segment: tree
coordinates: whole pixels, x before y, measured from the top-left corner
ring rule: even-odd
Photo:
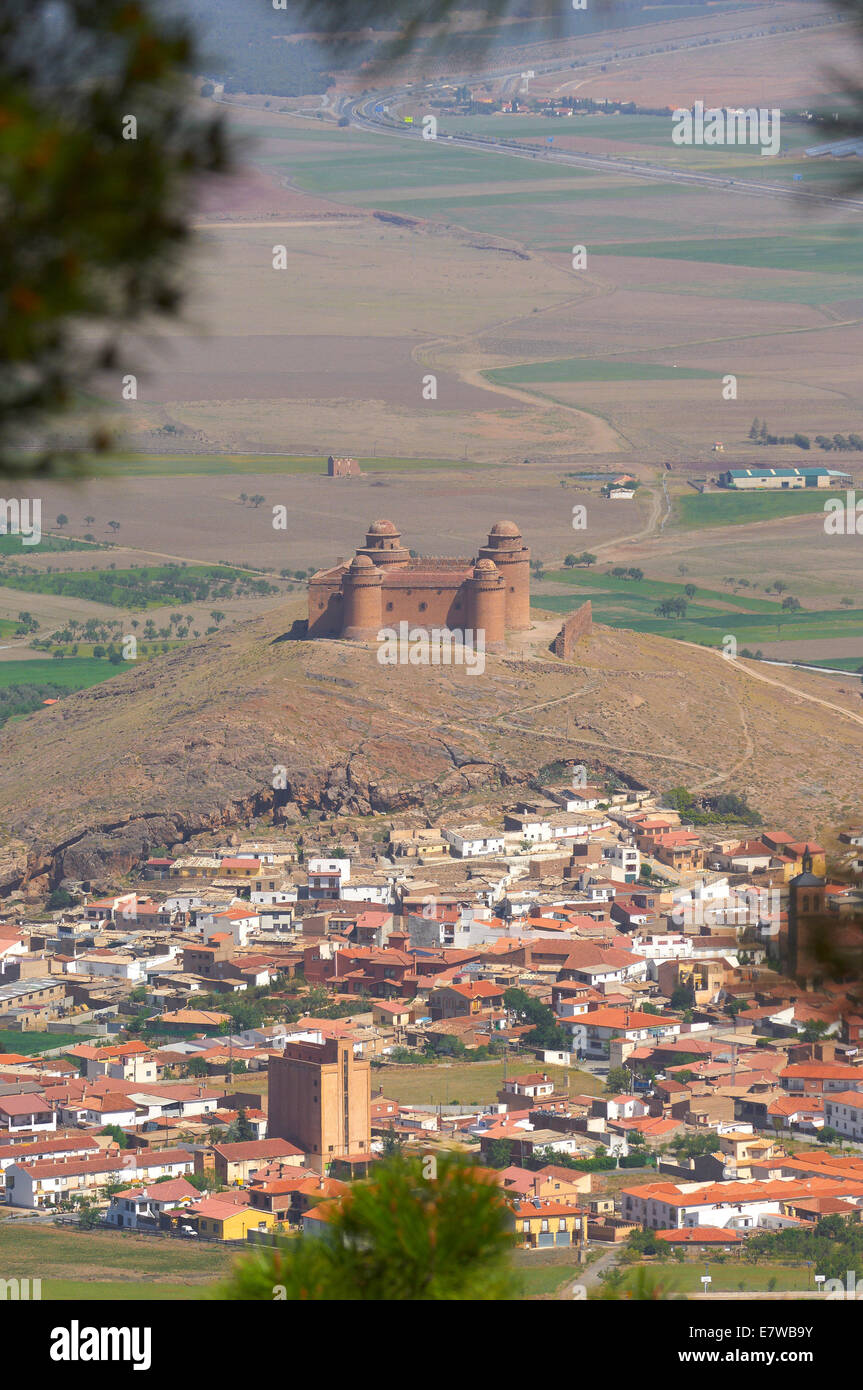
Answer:
[[[684,592],[689,600],[693,599],[697,591],[696,586],[688,582],[684,587]]]
[[[246,1142],[255,1139],[257,1133],[248,1119],[244,1108],[239,1109],[237,1119],[229,1126],[226,1137],[229,1142]]]
[[[513,1240],[508,1206],[498,1186],[459,1155],[443,1154],[435,1158],[435,1175],[424,1177],[424,1161],[396,1155],[377,1166],[371,1182],[356,1185],[338,1204],[330,1207],[326,1240],[304,1236],[239,1258],[221,1295],[227,1299],[273,1301],[275,1289],[287,1301],[486,1301],[514,1297],[514,1277],[508,1259]]]
[[[606,1080],[606,1091],[610,1094],[618,1094],[628,1092],[631,1086],[631,1077],[627,1068],[623,1066],[614,1066],[609,1068]]]
[[[384,1158],[389,1158],[400,1152],[402,1143],[402,1139],[397,1135],[392,1125],[387,1132],[383,1135],[382,1144],[382,1154]]]
[[[796,597],[788,596],[782,602],[781,606],[783,611],[798,611],[801,607],[800,601]]]
[[[569,553],[564,558],[564,563],[565,567],[570,568],[574,567],[578,562],[578,558],[574,553]]]
[[[525,1035],[525,1039],[531,1046],[545,1050],[568,1050],[571,1040],[564,1029],[558,1025],[553,1011],[549,1006],[545,1005],[522,989],[511,988],[504,991],[504,1004],[507,1010],[514,1013],[519,1023],[529,1023],[533,1025],[531,1032]]]
[[[7,0],[0,13],[0,104],[4,112],[0,159],[5,198],[0,244],[0,283],[4,310],[0,326],[0,353],[6,368],[0,412],[0,472],[23,475],[56,471],[62,452],[45,440],[45,427],[54,415],[69,410],[100,371],[111,370],[121,382],[120,330],[148,315],[174,315],[180,302],[184,277],[178,253],[189,234],[186,190],[202,172],[228,166],[220,114],[201,119],[189,102],[184,75],[195,72],[199,61],[187,26],[147,0],[68,0],[59,8],[50,0]],[[21,457],[14,448],[36,429],[44,437],[41,451]],[[91,449],[105,449],[111,441],[101,427],[90,438]],[[132,139],[127,113],[136,113],[138,127]],[[91,333],[81,335],[81,322],[89,322]]]
[[[99,1133],[104,1136],[110,1136],[121,1149],[125,1149],[128,1145],[128,1136],[120,1126],[113,1124],[105,1126]]]
[[[834,1127],[825,1125],[818,1132],[818,1141],[825,1144],[831,1144],[837,1142],[841,1137],[839,1133]]]
[[[56,519],[56,523],[58,527],[62,528],[68,525],[69,519],[67,515],[61,512]]]
[[[47,900],[46,905],[49,910],[62,910],[73,907],[78,903],[79,899],[65,889],[59,888],[52,891]]]
[[[486,1151],[487,1161],[492,1168],[503,1168],[509,1166],[512,1160],[513,1141],[506,1139],[495,1139],[490,1142]]]

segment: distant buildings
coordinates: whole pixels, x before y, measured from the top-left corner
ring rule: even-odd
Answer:
[[[806,488],[819,488],[824,489],[850,487],[853,481],[851,475],[843,471],[815,466],[806,468],[788,467],[777,468],[761,467],[726,470],[719,475],[720,486],[740,491],[771,490],[782,490]]]

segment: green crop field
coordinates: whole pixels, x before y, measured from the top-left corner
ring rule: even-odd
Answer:
[[[46,573],[34,571],[12,574],[0,570],[0,586],[28,592],[63,595],[126,608],[148,608],[174,604],[186,604],[207,599],[229,597],[234,586],[266,593],[275,591],[264,578],[255,578],[230,567],[214,565],[177,564],[129,569],[115,569]]]
[[[626,603],[636,603],[640,600],[659,600],[678,597],[687,598],[684,584],[670,581],[634,580],[580,568],[547,572],[546,578],[572,585],[580,590],[588,590],[604,594],[621,595]],[[781,612],[779,601],[714,590],[696,584],[692,603],[703,605],[706,600],[733,608],[757,613],[774,614]],[[584,597],[593,597],[593,593],[585,593]]]
[[[741,493],[733,491],[684,495],[675,499],[673,506],[675,522],[685,528],[750,524],[784,517],[823,512],[826,498],[836,493],[819,489],[801,490],[785,492]]]
[[[488,380],[503,384],[528,384],[536,382],[591,382],[636,380],[703,379],[714,378],[719,374],[702,369],[684,368],[648,363],[631,363],[608,359],[573,358],[523,364],[509,368],[492,369],[484,373]]]
[[[706,262],[725,265],[838,274],[863,273],[863,242],[850,227],[821,227],[818,232],[802,232],[761,236],[683,238],[672,241],[642,241],[611,243],[602,248],[602,255]]]
[[[296,456],[252,454],[199,455],[128,454],[105,460],[93,460],[93,472],[103,476],[148,477],[189,475],[193,476],[326,474],[327,460],[325,456]],[[465,460],[393,457],[358,458],[362,472],[386,472],[437,471],[465,467]],[[472,470],[486,465],[470,463]]]
[[[289,160],[293,178],[298,186],[311,193],[353,195],[349,200],[361,205],[378,205],[373,190],[390,189],[395,192],[412,188],[423,189],[431,185],[452,186],[547,180],[551,178],[576,181],[587,172],[573,166],[553,166],[522,159],[430,141],[403,142],[387,136],[347,140],[343,151],[330,153],[315,150],[306,155],[293,147],[283,155],[279,152],[256,157],[256,162],[265,167],[279,167]]]
[[[61,660],[53,658],[0,662],[0,688],[7,688],[13,685],[50,683],[62,686],[72,691],[92,686],[112,677],[123,674],[124,667],[118,668],[106,660],[87,657],[68,657]],[[125,663],[126,668],[133,663]]]
[[[556,613],[568,613],[590,597],[594,619],[601,624],[713,646],[721,646],[725,635],[734,635],[740,646],[753,650],[766,642],[859,637],[863,610],[839,608],[803,609],[796,612],[782,611],[781,601],[740,594],[729,594],[695,585],[695,595],[688,600],[683,584],[647,580],[635,581],[580,569],[549,572],[546,578],[571,585],[578,592],[571,598],[564,595],[537,595],[537,605]],[[675,597],[687,598],[687,609],[684,618],[661,618],[654,611],[661,600]]]
[[[57,552],[103,548],[97,543],[90,543],[43,533],[37,545],[24,545],[20,534],[12,534],[0,533],[0,555],[14,554],[26,559],[27,555],[48,552]]]
[[[30,1056],[41,1056],[46,1051],[52,1051],[57,1048],[66,1047],[87,1041],[90,1035],[82,1033],[19,1032],[5,1029],[0,1031],[0,1053],[14,1053]]]

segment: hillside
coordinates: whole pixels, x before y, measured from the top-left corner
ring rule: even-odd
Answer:
[[[803,833],[815,833],[856,808],[863,739],[858,683],[744,662],[735,667],[713,652],[649,635],[596,627],[567,665],[546,654],[488,658],[484,675],[457,668],[382,667],[373,651],[349,643],[282,640],[295,612],[281,608],[64,700],[4,729],[0,741],[0,889],[43,875],[85,877],[128,870],[149,845],[174,844],[197,831],[231,825],[273,806],[273,769],[284,767],[288,789],[277,796],[303,810],[317,807],[365,813],[421,806],[437,810],[465,790],[525,781],[544,764],[563,756],[610,768],[651,785],[741,791],[769,822]]]

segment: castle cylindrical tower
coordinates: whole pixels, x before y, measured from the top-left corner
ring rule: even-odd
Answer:
[[[342,637],[362,641],[374,640],[382,625],[382,574],[366,555],[356,555],[343,579],[344,607],[344,622]]]
[[[524,545],[517,525],[510,521],[499,521],[494,524],[488,537],[488,544],[479,550],[480,559],[490,559],[503,577],[505,592],[505,626],[507,631],[522,631],[530,628],[530,551]]]
[[[366,555],[376,567],[384,569],[406,566],[410,560],[410,552],[402,546],[400,533],[391,520],[378,520],[371,523],[366,534],[365,545],[357,549],[357,555]]]
[[[500,646],[505,640],[505,608],[506,594],[503,577],[491,559],[480,559],[475,567],[470,581],[469,626],[476,632],[483,632],[486,649]]]

